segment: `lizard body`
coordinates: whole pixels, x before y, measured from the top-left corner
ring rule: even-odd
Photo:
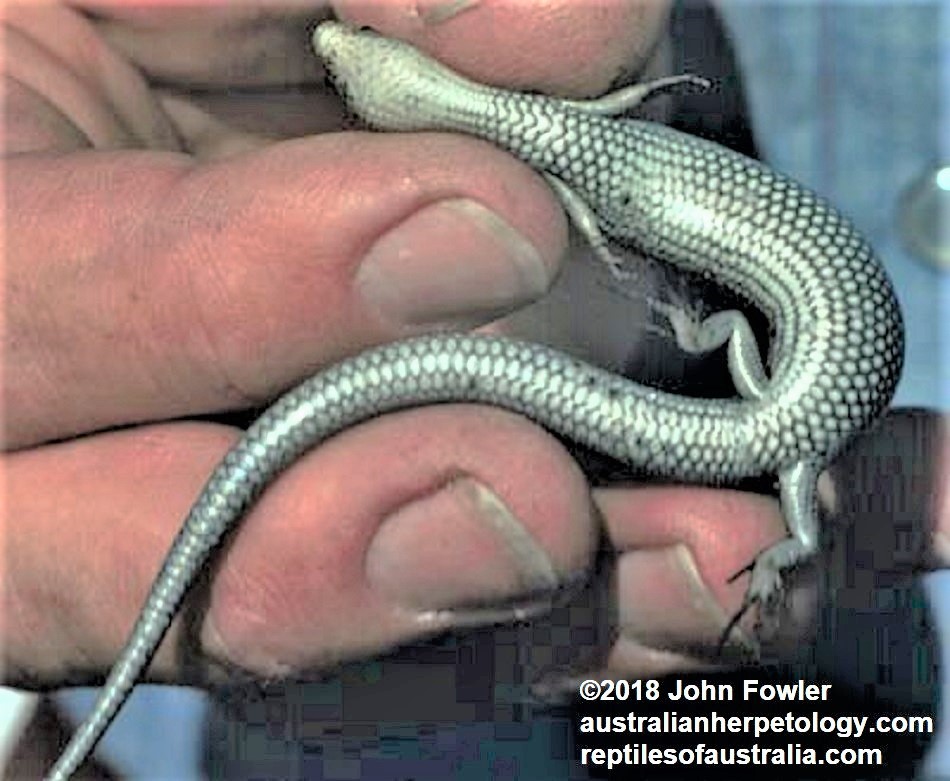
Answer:
[[[474,134],[509,151],[543,173],[599,256],[615,267],[607,238],[627,243],[658,259],[713,279],[763,309],[774,331],[768,373],[742,313],[721,311],[698,323],[669,304],[656,303],[686,350],[705,351],[727,343],[730,368],[740,399],[691,399],[645,387],[542,346],[502,338],[459,334],[426,336],[373,349],[317,374],[286,394],[261,415],[217,467],[183,523],[128,640],[93,709],[51,771],[51,781],[67,779],[92,750],[152,658],[189,586],[225,533],[233,529],[260,493],[296,458],[333,433],[388,410],[442,401],[481,401],[519,411],[555,431],[653,474],[709,484],[726,484],[751,475],[775,474],[790,536],[760,554],[753,569],[746,601],[770,601],[780,588],[781,572],[816,551],[818,524],[815,488],[818,474],[851,438],[872,423],[889,404],[903,364],[903,327],[899,307],[884,268],[851,223],[815,194],[763,165],[711,143],[651,123],[615,118],[649,94],[650,86],[626,89],[594,101],[575,101],[511,92],[475,83],[453,73],[406,44],[328,21],[317,28],[313,42],[351,108],[371,125],[382,130],[445,130]]]

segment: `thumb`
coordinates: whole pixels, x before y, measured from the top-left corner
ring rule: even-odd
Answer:
[[[7,310],[8,356],[9,445],[23,445],[118,424],[236,408],[264,400],[326,362],[369,345],[434,328],[477,325],[541,296],[550,284],[566,242],[566,224],[544,182],[510,157],[474,140],[439,135],[385,136],[350,133],[295,139],[200,164],[182,155],[142,152],[21,157],[8,162],[7,277],[18,291]]]

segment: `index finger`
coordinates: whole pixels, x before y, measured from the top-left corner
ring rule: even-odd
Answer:
[[[572,97],[600,94],[626,73],[641,71],[654,53],[671,6],[670,0],[550,0],[544,3],[526,3],[519,0],[395,0],[383,3],[366,3],[359,0],[339,0],[332,5],[339,19],[357,26],[366,25],[386,35],[403,39],[422,49],[447,66],[475,80],[522,90],[532,90]]]
[[[535,90],[574,97],[603,92],[624,73],[641,71],[654,55],[671,6],[670,0],[550,0],[544,3],[526,3],[519,0],[393,0],[371,3],[354,0],[331,2],[333,15],[354,25],[368,25],[382,33],[406,40],[473,79],[511,88]],[[307,27],[330,15],[315,11],[312,3],[242,4],[187,8],[179,6],[129,6],[113,0],[84,0],[76,4],[98,17],[99,28],[109,41],[148,75],[167,83],[213,86],[280,86],[318,79],[319,65],[307,46]]]

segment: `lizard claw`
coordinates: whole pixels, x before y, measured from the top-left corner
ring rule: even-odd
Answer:
[[[751,573],[748,587],[742,605],[726,626],[720,638],[717,651],[720,655],[732,631],[752,608],[757,605],[759,610],[755,626],[755,634],[769,638],[776,629],[779,610],[785,603],[785,590],[783,584],[783,573],[796,567],[809,553],[796,538],[786,538],[764,550],[754,560],[730,577],[728,582],[733,582],[746,572]],[[759,651],[758,642],[753,639],[756,657]]]
[[[752,571],[755,565],[755,559],[754,559],[748,563],[748,564],[741,568],[732,575],[727,579],[727,583],[731,583],[735,582],[738,578],[747,573]]]
[[[740,607],[727,624],[720,636],[716,649],[716,656],[722,656],[726,643],[735,628],[737,628],[742,618],[751,610],[755,603],[755,600],[749,598],[748,593]],[[760,649],[759,644],[756,638],[743,635],[743,645],[751,646],[750,651],[754,659],[758,659],[760,654]]]

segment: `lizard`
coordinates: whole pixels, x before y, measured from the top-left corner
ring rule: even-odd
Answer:
[[[446,68],[407,43],[329,20],[315,27],[312,42],[349,109],[378,131],[459,131],[486,140],[515,155],[545,177],[577,229],[617,276],[625,273],[609,242],[627,245],[656,260],[705,277],[733,291],[765,314],[772,330],[768,362],[763,360],[744,313],[732,308],[698,320],[677,304],[650,302],[669,323],[681,348],[699,353],[725,346],[736,399],[688,398],[644,386],[545,346],[502,337],[460,333],[431,334],[373,348],[316,374],[282,396],[253,423],[215,469],[182,524],[134,626],[93,707],[49,773],[50,781],[66,780],[89,755],[149,663],[189,587],[227,533],[232,531],[262,491],[301,455],[332,434],[387,411],[436,402],[475,401],[516,410],[555,432],[658,477],[719,486],[753,476],[774,475],[789,535],[761,552],[754,561],[741,614],[753,604],[774,605],[781,592],[783,573],[817,553],[819,527],[817,477],[849,441],[872,424],[890,404],[903,365],[903,321],[896,295],[883,265],[853,224],[817,194],[766,166],[713,143],[658,124],[621,116],[662,87],[701,79],[684,75],[624,88],[597,99],[575,100],[515,92],[477,83]]]

